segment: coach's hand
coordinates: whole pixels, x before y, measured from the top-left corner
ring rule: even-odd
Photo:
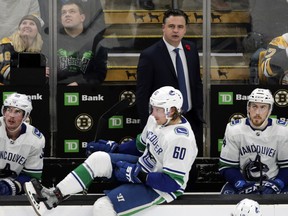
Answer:
[[[273,180],[263,181],[262,187],[263,185],[262,194],[279,194],[284,187],[284,183],[283,181],[279,179],[277,179]]]
[[[240,180],[236,182],[235,185],[234,185],[237,190],[239,194],[254,194],[258,193],[258,187],[254,184],[256,183],[250,182],[252,183],[248,182],[247,182],[243,180]]]
[[[117,179],[118,180],[124,182],[141,183],[140,179],[137,177],[141,169],[141,166],[137,163],[138,164],[133,164],[123,161],[118,161],[116,164],[116,168],[114,171],[115,176]]]
[[[108,140],[101,140],[101,139],[96,142],[94,141],[88,143],[86,149],[86,155],[88,156],[94,152],[99,151],[103,151],[108,153],[112,153],[116,151],[118,148],[119,144],[114,141]]]

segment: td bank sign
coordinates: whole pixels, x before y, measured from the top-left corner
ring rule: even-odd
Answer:
[[[218,104],[221,105],[233,105],[233,92],[218,92]]]
[[[218,92],[218,105],[233,105],[234,103],[234,92]],[[235,101],[246,101],[248,100],[248,96],[246,95],[239,94],[235,94]]]

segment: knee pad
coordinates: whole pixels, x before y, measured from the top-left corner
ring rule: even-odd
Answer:
[[[114,209],[113,206],[112,202],[110,200],[107,196],[105,196],[100,198],[94,203],[93,208],[93,216],[117,216],[117,214]]]
[[[112,174],[112,169],[113,171],[111,160],[109,154],[105,152],[101,152],[101,151],[99,152],[95,152],[88,157],[85,161],[84,163],[91,169],[94,175],[93,177],[104,177],[111,178]]]

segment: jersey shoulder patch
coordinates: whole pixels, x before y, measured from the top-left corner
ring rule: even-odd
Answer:
[[[277,119],[276,122],[276,124],[284,126],[287,126],[288,125],[288,121],[285,119],[286,120],[282,119]]]
[[[189,134],[189,130],[188,132],[187,128],[183,127],[176,127],[174,130],[176,134],[181,135],[183,135],[188,136]]]
[[[41,139],[43,135],[42,134],[37,128],[34,128],[32,132],[34,136],[35,135],[37,138]]]
[[[230,123],[231,126],[233,126],[241,123],[241,119],[235,119],[237,120],[232,120]]]

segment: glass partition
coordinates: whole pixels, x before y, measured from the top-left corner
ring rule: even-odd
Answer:
[[[265,68],[261,63],[265,57],[267,46],[273,38],[284,34],[288,31],[286,10],[288,5],[287,0],[277,0],[273,1],[265,0],[180,0],[176,1],[154,0],[147,3],[141,0],[124,0],[120,1],[112,0],[77,0],[81,5],[84,15],[83,28],[84,34],[68,39],[60,34],[68,34],[60,20],[70,9],[63,10],[63,4],[67,4],[65,0],[59,0],[47,1],[39,0],[41,16],[45,23],[42,32],[44,43],[43,53],[48,56],[48,64],[50,68],[50,89],[51,135],[55,136],[66,128],[57,128],[57,86],[62,82],[59,82],[59,67],[71,66],[69,70],[87,69],[88,65],[83,65],[83,59],[90,58],[90,52],[82,52],[88,47],[92,47],[91,51],[100,50],[104,47],[107,53],[107,61],[105,61],[105,51],[101,52],[97,58],[93,59],[94,63],[101,59],[97,64],[104,70],[103,61],[107,62],[107,69],[105,79],[100,77],[95,88],[101,88],[101,86],[136,86],[136,72],[139,56],[142,50],[151,45],[162,38],[162,27],[163,12],[169,8],[178,8],[184,10],[189,18],[189,24],[185,38],[196,43],[200,55],[201,71],[204,87],[204,116],[206,123],[204,127],[204,140],[203,156],[208,157],[218,154],[212,151],[211,145],[218,145],[215,141],[211,142],[211,133],[215,133],[211,127],[211,117],[213,108],[211,102],[211,86],[217,85],[226,86],[229,92],[229,86],[233,86],[234,92],[238,85],[278,84],[282,85],[287,82],[285,77],[286,63]],[[74,58],[77,52],[72,52],[73,48],[82,54],[81,58]],[[81,77],[86,73],[82,71],[79,75],[83,82],[91,77]],[[55,147],[60,144],[52,143],[54,147],[51,151],[51,156],[56,154]],[[217,135],[218,139],[224,136],[223,131],[219,131]],[[69,26],[70,21],[68,17],[65,22]],[[67,71],[63,71],[63,77],[67,76]],[[62,84],[66,85],[70,83],[63,81]],[[230,119],[222,119],[224,123]],[[267,74],[273,76],[267,79]]]

